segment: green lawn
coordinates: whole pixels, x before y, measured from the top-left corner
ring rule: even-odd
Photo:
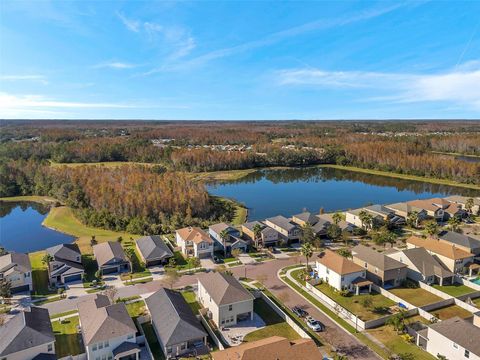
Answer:
[[[56,318],[63,317],[69,315],[74,314],[78,312],[78,310],[73,310],[61,313],[53,313],[55,312],[51,310],[50,313],[50,318]]]
[[[442,286],[438,285],[433,285],[434,288],[454,297],[456,297],[474,292],[475,292],[475,290],[467,286],[460,284],[456,283],[458,284]]]
[[[176,268],[178,271],[188,269],[188,264],[181,251],[175,251],[174,253],[174,257],[176,264]]]
[[[77,331],[77,327],[79,324],[79,320],[78,316],[65,319],[62,324],[58,321],[51,322],[55,336],[56,343],[55,344],[56,354],[58,358],[64,357],[68,355],[77,355],[85,351],[82,344],[81,339],[81,334]]]
[[[276,313],[274,311],[263,299],[259,298],[254,300],[254,312],[260,316],[266,324],[266,327],[263,328],[250,333],[245,336],[244,341],[254,341],[266,338],[272,336],[279,336],[287,338],[291,340],[295,340],[301,337]]]
[[[472,300],[476,307],[479,308],[480,308],[480,297],[477,298]]]
[[[199,303],[197,302],[196,298],[196,294],[192,291],[183,291],[182,294],[186,301],[188,303],[194,314],[199,314],[199,310],[201,307]]]
[[[140,316],[144,315],[146,312],[146,306],[144,300],[140,300],[125,305],[130,316],[131,317],[135,319]]]
[[[56,198],[45,196],[38,196],[32,195],[34,196],[22,196],[4,197],[0,198],[0,201],[11,202],[25,201],[26,202],[35,202],[45,204],[49,204],[57,202]]]
[[[32,277],[33,289],[32,294],[41,296],[46,295],[54,294],[57,292],[54,290],[49,290],[48,285],[49,280],[47,267],[42,262],[42,257],[47,253],[44,251],[38,251],[40,252],[30,253],[29,256],[32,268]]]
[[[461,318],[467,318],[472,316],[472,313],[462,308],[457,305],[452,305],[438,309],[430,311],[430,313],[437,317],[438,319],[443,320],[444,320],[457,316]]]
[[[433,294],[426,290],[419,288],[413,288],[415,289],[407,288],[396,288],[388,290],[392,293],[409,303],[415,306],[422,306],[433,303],[441,301],[443,299]]]
[[[154,357],[154,360],[164,360],[165,358],[151,323],[145,323],[141,325],[147,341],[151,351]]]
[[[396,333],[391,326],[382,326],[374,329],[367,330],[367,334],[368,333],[373,336],[382,343],[392,352],[398,354],[403,354],[410,353],[413,355],[413,359],[418,360],[432,360],[436,358],[424,351],[420,348],[415,345],[404,340]]]

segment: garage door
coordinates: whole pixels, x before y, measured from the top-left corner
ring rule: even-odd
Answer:
[[[108,274],[115,273],[119,270],[115,267],[111,268],[102,269],[102,274]]]
[[[162,263],[162,261],[160,260],[151,260],[149,261],[148,261],[146,265],[148,266],[152,266],[161,265]]]
[[[210,255],[210,253],[199,253],[199,256],[197,257],[202,258],[208,258],[212,257]]]
[[[77,275],[66,276],[64,280],[66,282],[78,281],[81,280],[81,274],[75,274]]]
[[[28,285],[24,285],[24,286],[15,287],[11,288],[11,293],[13,293],[24,292],[29,291],[29,287]]]

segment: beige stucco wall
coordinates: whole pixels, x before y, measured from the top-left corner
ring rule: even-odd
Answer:
[[[439,354],[444,356],[448,359],[468,359],[464,356],[465,352],[465,349],[459,345],[435,331],[429,328],[428,333],[428,339],[427,346],[426,350],[435,357]],[[469,360],[480,360],[480,356],[470,353]]]
[[[36,356],[42,353],[55,354],[55,346],[54,342],[50,342],[52,343],[49,343],[34,347],[15,353],[7,355],[6,358],[8,360],[31,360]],[[51,346],[51,350],[49,352],[48,349],[49,344]],[[0,358],[3,359],[3,357]]]
[[[129,342],[136,343],[136,338],[135,333],[131,333],[132,338],[128,339],[128,335],[108,340],[109,345],[100,349],[98,347],[99,344],[97,344],[97,350],[93,351],[94,344],[90,344],[89,346],[86,346],[86,351],[88,360],[95,360],[102,359],[102,356],[106,356],[107,360],[110,355],[113,359],[113,355],[112,351],[117,347],[124,342]]]

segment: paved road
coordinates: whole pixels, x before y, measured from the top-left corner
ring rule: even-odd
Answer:
[[[326,331],[321,334],[324,341],[338,349],[342,349],[348,353],[349,358],[367,360],[379,360],[378,356],[351,334],[345,331],[301,296],[282,282],[277,276],[278,270],[286,266],[294,264],[294,259],[290,258],[288,259],[276,260],[252,264],[246,266],[246,277],[254,279],[261,278],[267,289],[282,300],[287,306],[292,307],[297,305],[308,311],[310,315],[324,323],[326,327]],[[156,291],[163,286],[162,281],[153,281],[148,283],[125,287],[118,289],[118,297],[124,297],[149,294]],[[71,299],[67,299],[43,305],[42,307],[49,309],[52,313],[57,313],[69,311],[75,309],[78,302],[95,295],[87,295],[79,298]],[[183,275],[175,286],[180,288],[188,285],[192,285],[196,284],[198,278],[205,276],[205,273],[198,273],[191,275]],[[238,277],[245,276],[245,266],[240,266],[229,269]]]

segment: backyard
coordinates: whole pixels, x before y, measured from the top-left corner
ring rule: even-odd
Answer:
[[[475,292],[475,290],[467,286],[460,284],[457,283],[453,285],[447,285],[443,286],[437,285],[433,285],[434,288],[439,290],[451,296],[456,297],[474,292]]]
[[[193,291],[189,290],[187,291],[183,291],[182,294],[186,301],[188,303],[194,314],[199,314],[199,310],[201,307],[199,303],[198,303],[196,299],[196,295]]]
[[[129,314],[134,320],[138,317],[144,315],[146,312],[146,308],[145,303],[143,300],[139,300],[126,304],[126,307]]]
[[[154,360],[164,360],[165,358],[158,341],[152,325],[151,323],[144,323],[141,325],[147,341],[154,358]]]
[[[56,340],[55,347],[57,357],[60,358],[64,357],[68,355],[75,355],[83,353],[85,351],[82,343],[81,336],[77,329],[79,324],[79,320],[78,316],[65,318],[62,322],[58,321],[52,322],[52,325]]]
[[[457,305],[451,305],[445,307],[429,311],[432,314],[436,317],[441,320],[444,320],[457,316],[461,318],[467,318],[472,316],[472,313],[462,308]]]
[[[53,290],[49,290],[48,285],[49,280],[48,277],[48,271],[46,265],[42,263],[42,259],[46,252],[44,251],[40,251],[38,252],[30,253],[29,256],[31,264],[32,270],[33,295],[47,295],[57,293]]]
[[[259,298],[254,300],[254,312],[262,318],[266,325],[264,328],[251,332],[244,337],[245,342],[260,340],[272,336],[280,336],[292,340],[300,339],[300,336],[269,306],[263,299]]]
[[[480,309],[480,297],[477,298],[472,300],[476,307]]]
[[[390,289],[389,292],[390,292],[411,304],[418,307],[430,304],[441,301],[443,299],[433,294],[428,291],[421,288],[412,288],[400,287],[398,288]]]

